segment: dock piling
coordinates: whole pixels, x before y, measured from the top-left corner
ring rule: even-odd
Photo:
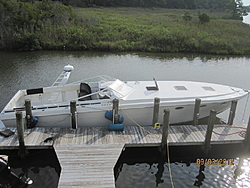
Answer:
[[[73,129],[76,129],[77,128],[77,124],[76,113],[77,113],[76,108],[76,102],[77,101],[74,100],[70,101],[70,106],[71,120],[71,124]]]
[[[32,128],[34,127],[33,123],[33,119],[32,110],[31,101],[30,99],[26,99],[25,102],[26,118],[25,116],[26,121],[26,125],[28,129]]]
[[[19,143],[19,155],[22,159],[25,158],[26,154],[27,154],[24,141],[24,128],[23,117],[22,112],[18,111],[17,113],[16,111],[16,120],[17,132]]]
[[[160,102],[160,98],[156,97],[154,100],[154,104],[153,115],[152,125],[155,127],[156,127],[158,123],[159,109]]]
[[[118,112],[119,104],[119,100],[118,99],[114,99],[113,102],[113,124],[118,124],[119,122]]]
[[[168,137],[169,124],[170,116],[170,111],[169,109],[165,109],[164,112],[163,127],[162,134],[161,149],[161,153],[162,155],[166,155],[166,149]]]
[[[209,151],[211,147],[210,144],[211,139],[212,135],[212,133],[214,126],[216,115],[217,112],[214,110],[210,110],[210,113],[208,121],[207,129],[205,138],[204,145],[202,147],[203,150],[206,155]]]
[[[245,152],[249,151],[250,147],[250,116],[249,119],[248,124],[245,136],[243,143],[244,150]]]
[[[194,126],[198,125],[199,113],[201,101],[202,100],[198,98],[195,100],[195,104],[193,118],[193,124]]]
[[[228,125],[232,125],[235,117],[235,115],[237,104],[237,100],[233,100],[231,103],[231,108],[230,109],[228,121]]]

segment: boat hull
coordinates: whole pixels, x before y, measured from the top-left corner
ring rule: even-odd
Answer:
[[[143,126],[148,125],[152,125],[154,102],[155,97],[160,99],[160,105],[158,121],[161,125],[163,122],[163,113],[165,109],[170,109],[170,124],[177,124],[192,121],[194,116],[194,109],[196,98],[201,100],[199,115],[199,119],[209,116],[211,108],[219,113],[230,107],[231,101],[235,100],[239,100],[250,93],[246,90],[234,87],[217,84],[199,82],[185,81],[133,81],[123,82],[117,79],[113,81],[104,80],[96,82],[80,82],[63,85],[47,87],[35,89],[19,90],[2,111],[0,118],[6,127],[16,125],[15,115],[16,111],[22,111],[25,118],[25,101],[28,99],[31,103],[33,116],[38,117],[38,122],[36,126],[47,127],[72,127],[71,122],[72,116],[70,112],[70,105],[71,101],[76,101],[76,119],[77,127],[88,126],[107,126],[113,122],[105,118],[105,112],[112,110],[113,99],[119,99],[119,114],[125,118],[123,125],[130,126],[137,124]]]
[[[112,106],[110,105],[108,106],[89,107],[85,106],[77,106],[77,111],[76,115],[77,127],[103,126],[106,127],[113,122],[105,118],[105,113],[110,110],[112,110]],[[134,107],[127,105],[121,104],[119,107],[119,114],[124,117],[124,122],[122,123],[126,126],[132,126],[138,124],[142,126],[152,125],[153,113],[153,102],[149,105],[134,105]],[[38,117],[38,122],[36,126],[41,127],[71,127],[71,116],[69,107],[50,110],[34,110],[32,115]],[[161,125],[163,122],[163,115],[164,109],[170,109],[170,124],[176,124],[180,123],[189,122],[193,120],[194,104],[189,104],[178,106],[173,106],[165,104],[161,104],[159,110],[159,114],[158,121]],[[213,109],[219,113],[229,108],[231,103],[229,100],[228,102],[219,103],[215,103],[205,104],[201,105],[199,115],[199,119],[209,116],[210,110]],[[15,112],[6,114],[2,121],[6,127],[11,127],[16,126]],[[25,110],[22,115],[25,117]]]

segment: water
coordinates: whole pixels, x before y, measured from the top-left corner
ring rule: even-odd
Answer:
[[[18,154],[18,150],[17,149],[15,150],[2,150],[0,151],[0,155],[7,155],[8,157],[8,163],[10,167],[11,172],[20,177],[30,178],[31,179],[33,183],[27,187],[31,188],[57,188],[61,170],[61,167],[58,160],[54,150],[52,149],[37,149],[27,150],[28,154],[24,159],[21,159]],[[0,177],[0,188],[2,184],[3,181],[5,185],[7,185],[6,178],[2,179],[2,177]],[[14,183],[12,182],[8,182],[12,184]],[[11,187],[9,186],[4,186],[7,187]],[[12,188],[14,188],[13,185]]]
[[[208,155],[204,155],[199,146],[187,146],[171,147],[169,148],[170,158],[170,171],[169,168],[169,164],[167,158],[161,156],[157,148],[127,148],[122,154],[115,168],[117,173],[116,180],[116,188],[158,188],[172,187],[173,184],[175,188],[184,188],[196,187],[209,188],[226,187],[235,188],[250,187],[250,158],[235,158],[238,156],[243,156],[240,150],[241,146],[236,144],[230,145],[212,145],[211,151]],[[210,159],[211,162],[213,158],[220,159],[226,159],[225,164],[213,163],[208,163],[204,165],[199,165],[198,159]],[[240,160],[243,164],[239,164]]]
[[[247,170],[243,170],[243,176],[235,178],[234,172],[237,166],[228,166],[230,165],[218,166],[208,165],[202,166],[192,163],[188,166],[186,163],[180,162],[171,163],[170,165],[172,174],[173,184],[175,188],[188,188],[193,187],[212,188],[225,187],[236,188],[242,187],[249,188],[250,184],[249,173],[249,169],[250,161],[246,159],[244,162],[247,163]],[[124,164],[122,171],[119,178],[117,182],[116,181],[117,188],[154,188],[158,187],[161,188],[172,187],[172,183],[170,181],[170,176],[168,170],[168,163],[164,163],[162,167],[162,176],[158,177],[156,176],[159,171],[159,163],[153,163],[151,166],[147,163],[137,163],[133,165]]]
[[[1,76],[0,83],[0,109],[2,109],[16,92],[20,89],[29,89],[42,87],[51,85],[62,71],[63,67],[69,63],[75,67],[69,81],[70,82],[85,78],[103,74],[109,75],[124,80],[152,80],[152,76],[159,80],[183,80],[200,81],[224,84],[239,87],[246,89],[250,89],[250,57],[244,56],[219,56],[195,54],[129,53],[82,52],[40,51],[42,52],[24,52],[20,53],[0,52],[0,72]],[[199,172],[200,168],[198,164],[192,163],[188,166],[184,163],[180,161],[171,163],[171,166],[175,187],[194,187],[194,183],[199,180],[195,177],[200,174],[205,176],[202,187],[250,187],[249,182],[249,158],[246,158],[245,171],[235,179],[235,174],[236,166],[225,165],[225,166],[210,165],[206,166],[204,171]],[[165,182],[169,182],[169,174],[166,162],[161,162],[160,168],[158,168],[159,160],[155,160],[152,164],[145,161],[141,163],[128,164],[124,164],[117,183],[122,180],[120,187],[128,181],[132,187],[146,187],[156,187],[156,178]],[[235,122],[236,124],[247,123],[250,112],[250,101],[245,98],[238,103]],[[228,115],[228,111],[220,115],[221,119],[226,119]],[[169,184],[158,183],[158,187],[169,187]],[[232,149],[230,153],[236,153]],[[154,176],[158,173],[162,175]],[[207,182],[213,182],[209,185]],[[186,154],[183,151],[182,155]],[[229,155],[224,157],[230,157]]]

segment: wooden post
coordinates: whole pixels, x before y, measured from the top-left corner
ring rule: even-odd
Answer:
[[[165,108],[164,112],[163,127],[162,134],[161,149],[161,153],[162,155],[166,155],[166,151],[168,136],[169,125],[170,115],[170,110],[168,109],[166,110]]]
[[[231,103],[231,108],[230,109],[228,121],[228,125],[232,125],[235,117],[235,113],[237,105],[237,100],[233,100]]]
[[[212,133],[214,125],[214,124],[216,117],[216,111],[214,110],[210,110],[210,115],[208,121],[207,131],[206,134],[204,144],[202,148],[205,154],[207,154],[211,147],[210,144]]]
[[[26,121],[26,125],[28,129],[31,128],[35,127],[33,125],[33,121],[32,108],[30,99],[26,99],[25,102],[26,118],[25,116]]]
[[[114,99],[113,102],[113,124],[118,124],[119,119],[118,118],[118,114],[119,100],[118,99]]]
[[[202,100],[198,98],[195,100],[195,104],[193,118],[193,124],[194,126],[198,125],[199,113],[201,101]]]
[[[154,100],[154,104],[153,117],[152,124],[155,128],[156,123],[158,123],[159,109],[160,102],[160,98],[157,98],[157,96]]]
[[[245,152],[249,151],[250,147],[250,116],[249,119],[248,124],[245,136],[243,143],[244,149]]]
[[[73,100],[71,101],[70,102],[70,106],[71,120],[71,124],[73,129],[76,129],[77,128],[76,113],[77,113],[76,110],[76,102],[77,101]]]
[[[22,112],[18,111],[17,113],[16,111],[16,121],[17,131],[19,143],[19,152],[18,152],[20,156],[22,159],[25,158],[25,157],[27,153],[25,148],[24,137],[24,128],[23,117]]]

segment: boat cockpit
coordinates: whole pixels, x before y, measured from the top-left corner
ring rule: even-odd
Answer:
[[[63,86],[46,87],[42,88],[31,89],[23,90],[19,90],[16,94],[6,106],[5,110],[12,111],[16,109],[23,109],[26,98],[31,100],[32,107],[37,109],[48,108],[56,106],[69,105],[70,101],[75,100],[80,102],[84,101],[89,103],[98,102],[98,100],[107,99],[122,98],[129,94],[132,90],[134,89],[127,84],[117,79],[112,81],[108,80],[95,82],[84,82],[84,81],[67,84]]]

